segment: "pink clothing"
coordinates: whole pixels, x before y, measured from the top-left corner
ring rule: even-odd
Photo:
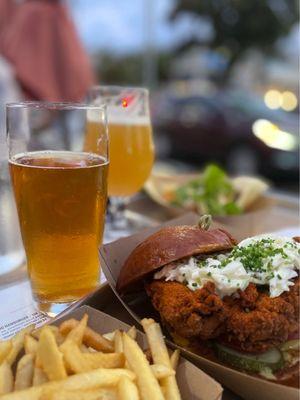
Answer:
[[[14,67],[17,78],[27,94],[31,99],[50,101],[81,101],[88,89],[95,82],[89,59],[83,48],[77,35],[75,27],[68,14],[66,7],[57,0],[27,0],[17,6],[12,17],[2,33],[0,39],[0,51]]]

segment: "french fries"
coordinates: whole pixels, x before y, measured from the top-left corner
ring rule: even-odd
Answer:
[[[22,349],[23,348],[25,336],[30,333],[33,329],[33,325],[31,325],[21,330],[16,334],[12,340],[12,347],[9,353],[6,358],[7,363],[11,365],[13,364],[16,359],[16,358]]]
[[[133,326],[127,331],[127,335],[131,337],[131,338],[135,340],[137,335],[137,331],[135,326]]]
[[[90,369],[89,368],[88,364],[84,357],[84,355],[80,350],[76,343],[70,340],[66,340],[60,348],[61,351],[63,355],[67,370],[71,372],[72,373],[79,373],[86,372]]]
[[[147,337],[150,348],[154,362],[165,366],[171,368],[171,363],[166,345],[161,330],[160,325],[156,323],[153,319],[143,319],[141,322]],[[161,379],[161,383],[164,390],[165,400],[180,400],[181,398],[178,386],[174,375]]]
[[[118,400],[116,392],[112,390],[106,389],[98,389],[94,390],[89,390],[84,392],[72,391],[61,391],[53,393],[43,395],[40,400]]]
[[[112,352],[114,351],[113,342],[110,341],[98,333],[87,327],[84,332],[83,338],[83,342],[86,346],[91,347],[98,351],[109,352],[107,353]],[[69,319],[71,320],[64,321],[60,326],[59,330],[61,334],[65,335],[67,334],[77,326],[79,322],[78,321],[74,319]]]
[[[34,368],[34,355],[32,354],[25,354],[19,361],[17,365],[17,369],[16,372],[14,390],[16,391],[28,388],[32,385]]]
[[[5,360],[6,356],[9,354],[12,349],[12,341],[10,340],[6,340],[8,341],[4,341],[0,342],[0,363]]]
[[[13,386],[14,382],[12,370],[10,365],[5,361],[0,365],[0,395],[11,392],[13,390]]]
[[[46,374],[43,369],[36,364],[34,367],[33,378],[33,386],[38,386],[44,383],[48,382],[48,378]]]
[[[29,335],[26,335],[24,339],[24,349],[26,354],[34,354],[34,356],[37,352],[38,344],[38,340],[36,340],[33,336]]]
[[[141,400],[164,400],[163,394],[158,382],[155,377],[147,360],[145,355],[141,349],[136,342],[125,333],[123,333],[123,339],[124,353],[129,364],[131,368],[135,373],[137,377],[137,383],[141,396]]]
[[[160,364],[154,364],[150,366],[155,377],[159,380],[170,376],[174,376],[175,375],[175,371],[174,370],[169,368],[164,365]]]
[[[174,370],[178,369],[177,368],[180,356],[180,350],[178,349],[176,349],[172,354],[170,358],[171,366],[173,369]]]
[[[135,380],[135,374],[131,371],[123,369],[97,369],[99,370],[94,370],[87,373],[73,375],[63,380],[50,382],[44,384],[39,386],[32,387],[28,389],[7,394],[1,397],[1,400],[39,400],[44,397],[59,391],[85,391],[105,387],[116,387],[122,377],[126,377],[131,380]]]
[[[72,342],[79,346],[82,344],[83,339],[84,335],[87,325],[88,318],[87,314],[85,314],[81,321],[77,324],[74,327],[68,334],[66,340],[66,342]]]
[[[142,323],[147,337],[150,350],[147,349],[148,359],[136,340],[137,336],[137,331],[135,327],[130,328],[127,333],[117,330],[102,336],[87,326],[88,316],[84,315],[80,322],[74,319],[64,321],[59,327],[46,326],[32,332],[32,326],[19,332],[13,339],[0,343],[0,400],[177,400],[181,399],[175,377],[175,371],[179,357],[179,352],[175,351],[170,358],[159,325],[150,319],[144,319]]]
[[[103,337],[104,338],[108,340],[109,341],[113,342],[114,340],[114,336],[116,331],[111,331],[113,332],[108,332],[102,335]]]
[[[49,380],[58,380],[63,379],[67,377],[66,369],[63,360],[63,355],[59,350],[56,342],[55,337],[51,329],[47,326],[42,329],[40,336],[37,352],[37,356],[39,357],[41,365],[43,369]]]
[[[118,386],[118,396],[119,400],[139,400],[139,394],[136,385],[126,377],[120,379]]]
[[[34,338],[39,339],[43,328],[38,328],[40,329],[35,329],[31,334]],[[59,332],[59,328],[56,326],[50,325],[48,326],[51,331],[52,331],[55,336],[57,336],[58,332]]]
[[[122,335],[121,331],[117,330],[116,329],[114,336],[114,351],[118,353],[124,352],[123,351],[123,344]]]
[[[92,353],[83,353],[75,343],[71,341],[67,341],[61,346],[61,350],[64,356],[64,359],[67,367],[71,372],[76,373],[87,372],[94,369],[101,368],[120,368],[124,367],[125,362],[125,358],[123,353],[110,353],[112,354],[94,352]]]
[[[124,368],[125,362],[125,357],[123,353],[109,353],[111,354],[105,353],[94,352],[92,353],[87,353],[83,354],[83,357],[87,363],[89,367],[89,370],[100,368]]]
[[[85,353],[89,353],[91,352],[90,347],[89,349],[86,345],[82,344],[81,343],[80,348],[81,352]]]

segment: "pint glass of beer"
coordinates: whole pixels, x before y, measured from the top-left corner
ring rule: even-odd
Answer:
[[[116,86],[94,86],[89,93],[89,102],[92,104],[98,104],[103,102],[107,105],[110,145],[110,165],[108,181],[108,193],[111,198],[111,203],[116,206],[117,204],[121,209],[124,198],[134,195],[141,189],[151,172],[154,159],[154,147],[152,137],[152,132],[149,108],[149,91],[145,88],[135,88]],[[94,140],[95,134],[93,121],[89,121],[87,126],[86,145],[89,147]],[[118,215],[122,214],[117,212]]]
[[[61,103],[24,102],[7,104],[7,128],[9,151],[9,165],[24,246],[27,260],[28,272],[34,296],[41,303],[69,303],[88,293],[96,287],[99,281],[99,270],[98,248],[102,241],[107,195],[108,147],[106,108],[102,105],[92,105]],[[89,119],[93,119],[94,135],[88,145],[84,139]]]

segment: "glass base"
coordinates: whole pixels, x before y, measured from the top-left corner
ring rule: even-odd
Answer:
[[[62,303],[44,302],[39,302],[39,301],[35,299],[35,305],[38,310],[49,317],[53,318],[67,310],[73,306],[76,302],[77,301],[74,301],[66,303]]]
[[[52,299],[48,297],[44,297],[39,295],[32,289],[32,294],[36,308],[42,313],[52,318],[55,317],[59,314],[63,313],[64,311],[69,309],[82,298],[90,292],[86,290],[83,295],[78,297],[70,296],[71,295],[60,296],[60,298],[52,295]]]
[[[65,295],[65,296],[59,298],[55,297],[51,298],[44,298],[40,296],[32,290],[31,292],[35,307],[38,311],[52,318],[60,314],[64,314],[65,311],[68,312],[72,310],[75,306],[85,298],[93,293],[98,290],[99,286],[107,280],[100,269],[99,281],[98,279],[97,285],[83,292],[82,295],[76,296]]]

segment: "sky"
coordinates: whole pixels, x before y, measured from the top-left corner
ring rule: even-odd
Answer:
[[[168,22],[168,17],[176,2],[176,0],[69,0],[67,2],[71,11],[80,36],[85,46],[91,53],[101,49],[105,49],[117,53],[122,53],[142,51],[145,46],[145,42],[150,38],[152,45],[161,49],[169,48],[188,37],[194,32],[203,39],[208,38],[211,34],[211,26],[203,20],[199,30],[199,19],[186,15],[181,17],[174,23]],[[153,11],[153,26],[149,28],[147,16],[151,15],[151,11],[147,7],[147,3]]]
[[[102,51],[118,54],[130,53],[143,51],[149,40],[155,49],[170,49],[194,34],[202,40],[209,39],[213,34],[211,26],[205,19],[187,14],[179,16],[174,23],[167,20],[177,1],[175,0],[66,0],[71,12],[79,34],[86,49],[91,53]],[[299,51],[299,24],[292,29],[288,38],[279,40],[279,48],[289,59],[297,62]],[[153,24],[149,27],[149,15],[151,15],[151,8]]]

